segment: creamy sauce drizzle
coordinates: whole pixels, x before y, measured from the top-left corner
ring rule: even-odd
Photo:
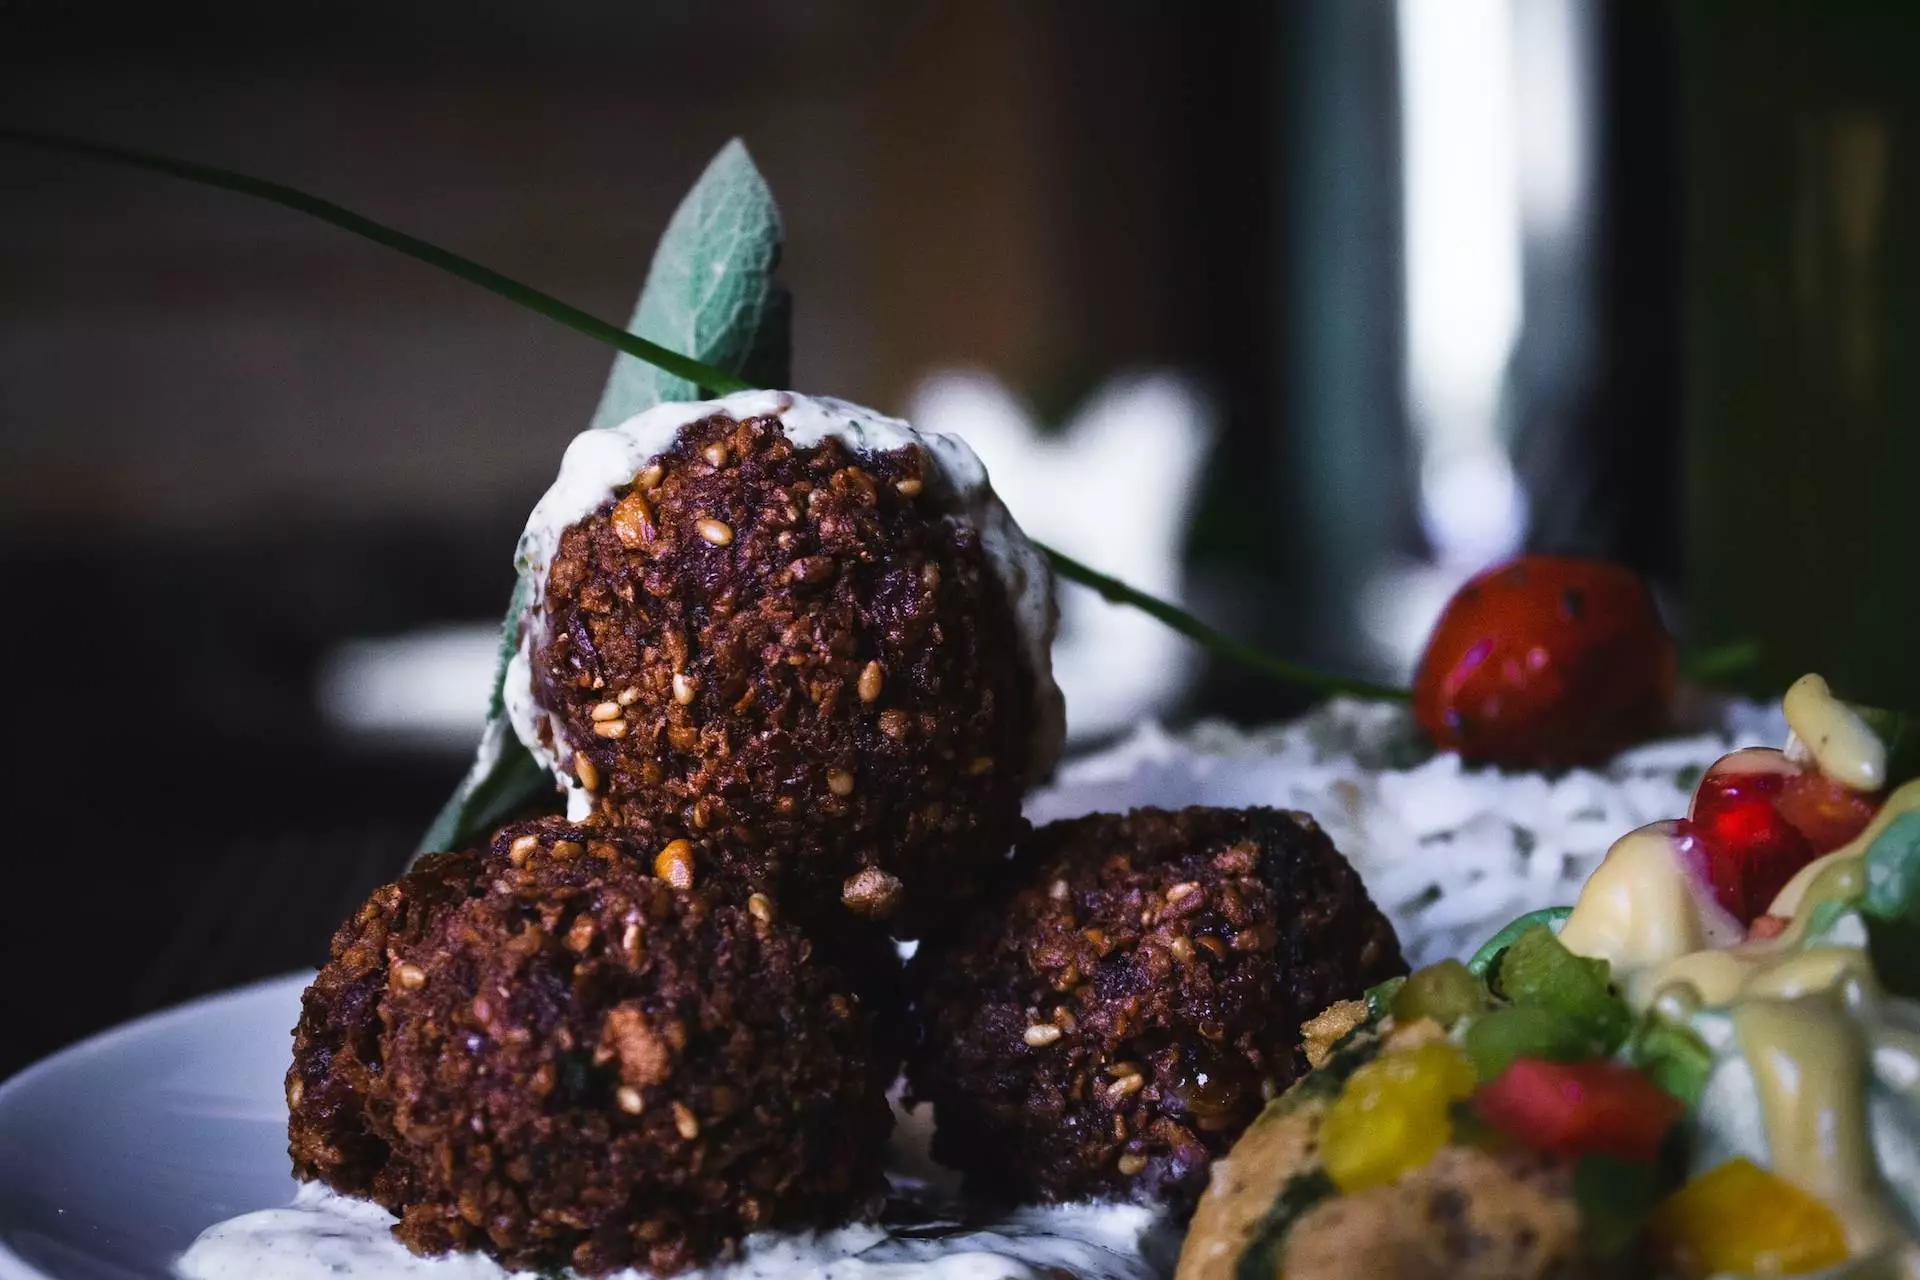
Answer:
[[[1795,682],[1783,697],[1783,711],[1794,736],[1812,757],[1822,773],[1849,788],[1865,792],[1876,792],[1886,785],[1887,758],[1885,744],[1853,709],[1834,697],[1826,681],[1817,674],[1807,674]]]
[[[1559,935],[1562,944],[1577,954],[1609,960],[1617,972],[1643,970],[1705,947],[1724,946],[1740,937],[1740,926],[1710,897],[1674,822],[1660,822],[1633,831],[1615,843],[1589,879]]]
[[[1746,996],[1734,1006],[1732,1014],[1741,1049],[1754,1074],[1774,1171],[1825,1201],[1842,1223],[1850,1252],[1857,1256],[1904,1237],[1905,1228],[1890,1205],[1877,1168],[1868,1120],[1868,1044],[1863,1026],[1834,993],[1823,992],[1788,998]]]
[[[1786,951],[1754,944],[1745,947],[1693,952],[1664,965],[1640,989],[1653,993],[1656,1000],[1682,984],[1691,990],[1689,999],[1698,1006],[1730,1006],[1743,996],[1769,996],[1789,998],[1830,989],[1845,980],[1873,981],[1872,964],[1858,948],[1843,946],[1815,946],[1802,951]]]
[[[834,437],[855,453],[874,454],[912,446],[923,451],[930,471],[942,478],[951,500],[943,516],[976,529],[987,564],[1004,589],[1014,615],[1023,661],[1034,682],[1030,786],[1050,776],[1064,740],[1064,702],[1052,675],[1051,648],[1058,621],[1050,568],[1040,550],[1020,529],[992,489],[984,465],[959,436],[917,431],[906,423],[841,400],[782,391],[749,391],[706,402],[660,404],[612,428],[585,431],[568,446],[555,482],[535,506],[516,548],[516,569],[538,600],[563,531],[610,500],[650,463],[671,448],[682,429],[721,412],[736,419],[777,415],[788,439],[802,449]],[[542,610],[534,607],[507,672],[504,694],[508,717],[522,743],[549,766],[569,796],[569,816],[585,817],[592,801],[574,782],[563,726],[534,705],[529,654],[541,641]]]
[[[1801,895],[1785,929],[1773,938],[1748,939],[1728,948],[1708,948],[1683,954],[1653,968],[1630,974],[1629,993],[1639,1003],[1682,985],[1690,989],[1687,999],[1696,1005],[1725,1006],[1744,993],[1786,994],[1788,988],[1822,989],[1853,973],[1872,980],[1872,964],[1856,946],[1803,946],[1813,911],[1824,902],[1855,900],[1865,889],[1864,864],[1857,856],[1825,864]]]

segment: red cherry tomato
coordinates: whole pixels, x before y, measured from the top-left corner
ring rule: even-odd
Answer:
[[[1676,653],[1643,583],[1629,571],[1602,562],[1565,557],[1527,556],[1487,571],[1468,582],[1449,602],[1430,638],[1416,675],[1413,706],[1424,728],[1439,745],[1474,759],[1521,767],[1568,765],[1599,760],[1658,731],[1669,717],[1675,677]]]
[[[1633,1067],[1604,1060],[1563,1063],[1521,1057],[1494,1080],[1477,1091],[1473,1103],[1475,1111],[1492,1126],[1534,1148],[1569,1157],[1596,1153],[1634,1162],[1652,1162],[1667,1132],[1685,1114],[1682,1104]]]

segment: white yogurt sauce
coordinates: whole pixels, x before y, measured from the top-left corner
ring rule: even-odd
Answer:
[[[1050,1280],[1056,1268],[1083,1280],[1160,1280],[1171,1273],[1179,1233],[1156,1210],[1132,1204],[1095,1203],[1023,1208],[989,1218],[962,1221],[940,1171],[926,1159],[930,1110],[899,1114],[891,1151],[894,1199],[886,1225],[858,1224],[816,1233],[764,1233],[747,1238],[738,1260],[685,1273],[685,1280]],[[534,1272],[511,1272],[482,1253],[460,1253],[437,1258],[418,1258],[390,1235],[396,1219],[380,1206],[309,1183],[302,1186],[291,1205],[242,1215],[207,1228],[174,1266],[178,1280],[542,1280]],[[614,1280],[647,1280],[646,1273],[630,1269],[615,1274]]]
[[[984,465],[959,436],[917,431],[906,423],[845,401],[784,391],[748,391],[711,401],[659,404],[613,428],[585,431],[568,446],[555,482],[535,506],[516,549],[516,569],[537,602],[564,530],[600,507],[673,445],[682,429],[721,412],[736,419],[777,415],[790,442],[808,448],[830,437],[865,455],[918,446],[952,498],[944,517],[975,529],[987,562],[1011,604],[1025,665],[1033,680],[1033,735],[1028,783],[1036,784],[1052,774],[1064,736],[1064,702],[1052,675],[1050,651],[1058,620],[1050,570],[1042,552],[1020,529],[992,489]],[[585,817],[592,801],[573,781],[563,726],[536,707],[532,694],[530,652],[544,639],[537,631],[544,614],[535,606],[505,678],[505,708],[517,735],[569,791],[569,817]],[[543,720],[553,748],[541,741]]]
[[[1083,1280],[1149,1280],[1165,1273],[1143,1259],[1142,1242],[1157,1220],[1148,1208],[1115,1204],[1086,1204],[1024,1209],[973,1227],[937,1220],[889,1231],[878,1226],[858,1225],[820,1233],[749,1236],[739,1260],[685,1273],[685,1280],[1034,1280],[1047,1280],[1050,1269],[1062,1269]],[[290,1206],[247,1214],[207,1228],[175,1266],[182,1280],[540,1280],[536,1272],[509,1271],[482,1253],[459,1253],[431,1259],[413,1255],[390,1234],[396,1219],[379,1206],[308,1183]],[[646,1273],[629,1269],[615,1274],[618,1280],[644,1280]]]

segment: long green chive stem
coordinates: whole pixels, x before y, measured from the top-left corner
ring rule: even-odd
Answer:
[[[311,216],[446,271],[707,390],[723,394],[752,388],[738,377],[672,351],[464,257],[374,221],[338,205],[281,184],[236,172],[148,152],[54,134],[0,127],[0,140],[68,155],[134,167],[255,197]]]
[[[722,394],[753,389],[745,380],[653,343],[471,260],[367,218],[341,206],[281,184],[228,170],[145,151],[56,134],[0,127],[0,140],[51,152],[146,170],[264,200],[308,215],[446,271],[707,390]],[[1138,609],[1218,655],[1285,682],[1322,694],[1405,701],[1411,696],[1404,690],[1364,681],[1333,677],[1270,655],[1214,629],[1182,609],[1099,572],[1054,549],[1041,546],[1057,574],[1091,588],[1109,602]]]
[[[1275,657],[1215,629],[1180,608],[1097,571],[1052,548],[1041,546],[1059,576],[1089,587],[1111,603],[1133,607],[1219,655],[1285,682],[1328,696],[1341,695],[1372,699],[1407,701],[1411,696],[1410,691],[1365,681],[1331,676]]]
[[[1693,653],[1681,662],[1681,672],[1684,679],[1694,683],[1711,684],[1739,676],[1757,666],[1762,656],[1761,646],[1755,640],[1748,639],[1733,642]]]

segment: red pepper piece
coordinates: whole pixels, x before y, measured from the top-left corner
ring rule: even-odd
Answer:
[[[1630,1161],[1649,1162],[1655,1158],[1666,1134],[1685,1112],[1681,1103],[1632,1067],[1604,1060],[1562,1063],[1523,1057],[1475,1094],[1473,1106],[1484,1121],[1528,1146],[1571,1158],[1591,1153]]]

